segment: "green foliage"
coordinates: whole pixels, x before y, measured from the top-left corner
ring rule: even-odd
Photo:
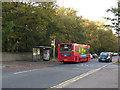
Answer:
[[[111,21],[112,25],[112,26],[117,32],[120,31],[119,25],[120,19],[120,1],[117,2],[118,6],[117,7],[113,7],[107,10],[107,12],[110,12],[114,14],[114,18],[108,17],[104,18]]]
[[[88,20],[84,20],[83,25],[86,29],[87,38],[86,43],[87,45],[88,43],[91,47],[91,53],[95,53],[95,52],[99,54],[99,53],[104,51],[111,52],[116,52],[117,50],[117,38],[113,33],[111,28],[109,27],[105,28],[104,26],[105,26],[103,23],[90,21]]]
[[[118,0],[117,5],[116,7],[113,7],[107,10],[107,12],[110,12],[114,14],[114,18],[109,17],[105,18],[110,21],[111,21],[112,25],[112,27],[116,30],[116,34],[118,38],[118,45],[115,46],[118,47],[118,50],[116,51],[120,52],[120,0]]]
[[[107,30],[104,29],[104,25],[99,26],[97,22],[95,22],[83,19],[83,18],[76,15],[76,11],[72,8],[57,7],[55,3],[41,3],[41,6],[33,6],[28,4],[17,2],[19,3],[5,3],[7,2],[3,3],[2,4],[2,51],[11,52],[20,52],[31,51],[33,46],[38,46],[43,45],[50,46],[51,40],[56,39],[56,52],[57,50],[57,44],[60,43],[72,43],[89,44],[91,47],[91,52],[93,53],[103,51],[116,51],[115,44],[116,46],[117,41],[116,37],[112,32],[110,28],[107,28]],[[57,51],[56,54],[57,56]]]

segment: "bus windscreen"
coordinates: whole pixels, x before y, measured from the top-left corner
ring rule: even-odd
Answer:
[[[63,44],[65,45],[60,45],[60,51],[72,51],[72,45],[70,44]]]

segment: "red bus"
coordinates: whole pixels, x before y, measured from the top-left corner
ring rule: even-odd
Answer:
[[[88,45],[79,44],[73,43],[60,43],[62,44],[58,44],[58,62],[78,62],[89,61],[90,60],[90,56],[89,52],[90,46]]]

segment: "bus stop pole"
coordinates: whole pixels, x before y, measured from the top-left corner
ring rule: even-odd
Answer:
[[[53,58],[55,59],[55,40],[54,38],[54,43],[53,50],[54,54]]]
[[[53,47],[53,57],[55,60],[55,44]]]
[[[54,60],[55,58],[55,44],[54,46]]]
[[[53,59],[54,57],[54,45],[53,47]]]
[[[51,46],[53,46],[53,59],[55,59],[55,38],[54,41],[51,42]]]

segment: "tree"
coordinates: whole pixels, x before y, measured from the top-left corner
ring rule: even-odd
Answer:
[[[120,31],[119,27],[120,17],[120,1],[118,1],[118,6],[116,7],[111,8],[106,11],[108,12],[112,12],[114,14],[114,18],[108,17],[104,19],[106,19],[111,21],[112,25],[112,26],[117,32]]]
[[[31,51],[33,46],[36,46],[45,45],[49,46],[51,42],[51,40],[56,39],[56,45],[59,43],[72,43],[87,44],[91,46],[91,52],[95,53],[106,50],[107,51],[113,51],[114,48],[114,50],[117,49],[113,47],[116,43],[116,38],[111,31],[111,29],[109,28],[104,29],[104,24],[100,24],[99,22],[96,22],[84,19],[80,16],[78,16],[76,15],[76,11],[72,8],[57,7],[55,4],[56,3],[40,3],[40,5],[38,6],[31,6],[33,5],[17,2],[19,3],[3,3],[2,6],[2,20],[2,47],[3,51],[10,52],[16,52],[16,51],[20,52]],[[107,42],[108,40],[109,42],[109,43]],[[107,48],[108,46],[109,48],[109,49]],[[110,35],[111,37],[108,36]],[[105,37],[105,41],[104,39]]]
[[[98,33],[99,37],[99,41],[100,45],[99,50],[102,52],[106,51],[109,52],[116,52],[117,50],[117,46],[116,48],[117,44],[117,38],[113,33],[111,28],[109,28],[106,30],[103,29],[99,30],[99,35]]]
[[[99,45],[100,45],[99,42],[98,35],[98,31],[96,23],[92,21],[87,20],[83,20],[82,26],[83,25],[85,27],[86,31],[87,38],[85,43],[91,46],[92,49],[90,50],[92,50],[91,53],[96,53],[94,52],[98,53]]]
[[[31,51],[33,46],[40,45],[44,45],[50,43],[48,40],[50,39],[49,37],[52,32],[53,29],[50,29],[49,26],[52,25],[53,20],[54,20],[53,18],[55,14],[55,10],[53,8],[53,3],[44,3],[40,4],[43,6],[39,7],[34,7],[30,5],[23,3],[17,2],[19,3],[3,3],[2,8],[4,9],[2,10],[3,16],[3,21],[2,26],[3,26],[2,30],[3,34],[3,51],[13,51],[11,52],[18,51]],[[49,38],[46,38],[47,37]]]
[[[118,37],[118,54],[120,51],[120,1],[118,0],[117,4],[119,5],[116,7],[111,8],[106,11],[108,12],[112,12],[114,14],[115,18],[109,18],[111,17],[106,18],[106,19],[111,21],[112,25],[112,26],[116,31],[116,33]],[[118,57],[118,61],[119,63],[119,59]]]
[[[60,37],[64,39],[62,39],[64,43],[65,42],[71,43],[69,42],[76,43],[84,43],[85,39],[86,39],[85,34],[85,30],[81,24],[80,24],[82,20],[80,16],[79,18],[76,14],[76,11],[74,9],[61,7],[57,9],[56,12],[58,16],[57,17],[58,26],[61,26],[58,28],[61,28],[60,33],[62,35],[64,35],[64,38],[62,37]]]
[[[115,35],[113,33],[111,28],[109,27],[106,28],[104,23],[101,23],[97,21],[95,22],[87,20],[83,20],[82,26],[83,25],[85,27],[86,31],[87,38],[86,40],[86,44],[90,45],[91,47],[91,53],[95,53],[99,54],[101,52],[108,51],[106,52],[116,51],[117,47],[116,49],[117,43],[117,39]]]

